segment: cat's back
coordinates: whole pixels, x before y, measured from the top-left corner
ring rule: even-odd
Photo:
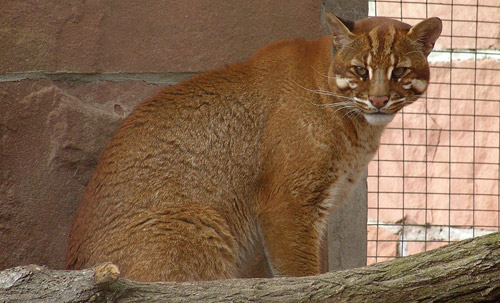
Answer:
[[[110,198],[115,201],[118,196],[156,195],[159,201],[166,185],[171,186],[174,179],[181,189],[203,187],[207,182],[200,184],[201,180],[211,180],[220,186],[220,177],[242,173],[242,171],[228,171],[232,165],[256,171],[259,166],[259,140],[268,114],[283,96],[283,84],[292,74],[298,77],[314,79],[313,66],[323,59],[331,40],[327,37],[319,40],[289,39],[276,42],[261,49],[247,61],[205,73],[163,90],[153,97],[139,104],[123,122],[102,154],[94,176],[85,196],[85,200],[99,199],[107,184],[114,193]],[[176,194],[180,204],[186,196]],[[141,202],[135,201],[134,206]],[[298,91],[304,92],[297,86]]]
[[[133,111],[121,124],[103,152],[95,172],[85,194],[82,209],[100,209],[92,214],[93,219],[102,217],[104,208],[113,209],[114,213],[127,213],[132,208],[144,207],[150,209],[162,209],[167,201],[171,204],[179,204],[188,203],[193,200],[203,200],[207,203],[220,199],[219,195],[226,194],[215,188],[229,181],[221,176],[236,176],[249,174],[245,170],[256,165],[249,155],[257,152],[260,125],[262,120],[258,113],[258,105],[252,102],[255,94],[250,87],[251,76],[248,67],[241,66],[237,68],[231,67],[201,75],[177,85],[165,89],[152,98],[141,103]],[[240,171],[236,172],[229,170],[235,163],[239,163]]]

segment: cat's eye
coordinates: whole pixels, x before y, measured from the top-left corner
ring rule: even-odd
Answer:
[[[392,73],[392,77],[395,81],[396,80],[402,77],[406,74],[407,68],[403,67],[397,67],[399,68],[395,68]]]
[[[357,75],[363,79],[364,79],[368,78],[369,74],[368,70],[365,68],[360,66],[356,66],[353,68],[356,75]]]

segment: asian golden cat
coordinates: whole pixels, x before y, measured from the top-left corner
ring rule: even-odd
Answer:
[[[273,276],[301,276],[319,274],[319,244],[329,211],[342,203],[378,149],[382,131],[401,108],[412,103],[424,93],[429,83],[429,69],[427,58],[441,32],[441,20],[431,17],[413,26],[383,17],[368,18],[356,22],[344,21],[328,13],[325,18],[332,34],[313,41],[298,39],[279,41],[261,49],[247,61],[205,73],[168,88],[141,104],[125,119],[104,151],[86,191],[71,231],[67,261],[67,269],[82,269],[108,260],[118,265],[124,277],[141,281],[187,281],[221,279],[247,276],[254,259],[264,260],[260,266],[268,266]]]

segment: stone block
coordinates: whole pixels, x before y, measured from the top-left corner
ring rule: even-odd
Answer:
[[[159,1],[149,0],[145,1],[115,0],[72,2],[51,0],[47,1],[10,1],[0,6],[1,21],[0,26],[0,51],[3,55],[0,61],[0,73],[36,71],[54,72],[65,71],[88,73],[115,72],[197,72],[218,67],[246,59],[258,49],[275,40],[294,37],[315,38],[324,34],[320,21],[321,4],[318,0],[268,1],[241,1],[193,0],[188,2],[165,0]]]
[[[53,268],[62,268],[65,258],[67,238],[73,214],[81,199],[82,194],[96,164],[99,154],[121,120],[139,101],[152,94],[160,88],[156,85],[147,85],[142,82],[100,83],[76,85],[50,81],[28,81],[0,83],[0,158],[0,270],[8,267],[33,263],[47,265]]]
[[[368,1],[364,0],[338,1],[332,0],[327,1],[322,1],[324,6],[324,12],[331,12],[340,17],[345,19],[353,21],[368,17]],[[326,24],[324,20],[324,15],[323,13],[322,20],[325,30],[327,30]]]

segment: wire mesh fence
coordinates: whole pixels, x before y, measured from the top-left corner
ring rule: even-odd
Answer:
[[[425,96],[404,110],[389,126],[383,136],[380,149],[368,169],[368,264],[387,260],[428,250],[456,241],[500,230],[500,16],[500,0],[416,0],[410,1],[370,0],[370,15],[391,17],[410,24],[415,24],[427,17],[438,16],[443,20],[443,32],[429,58],[431,69],[431,83]]]

